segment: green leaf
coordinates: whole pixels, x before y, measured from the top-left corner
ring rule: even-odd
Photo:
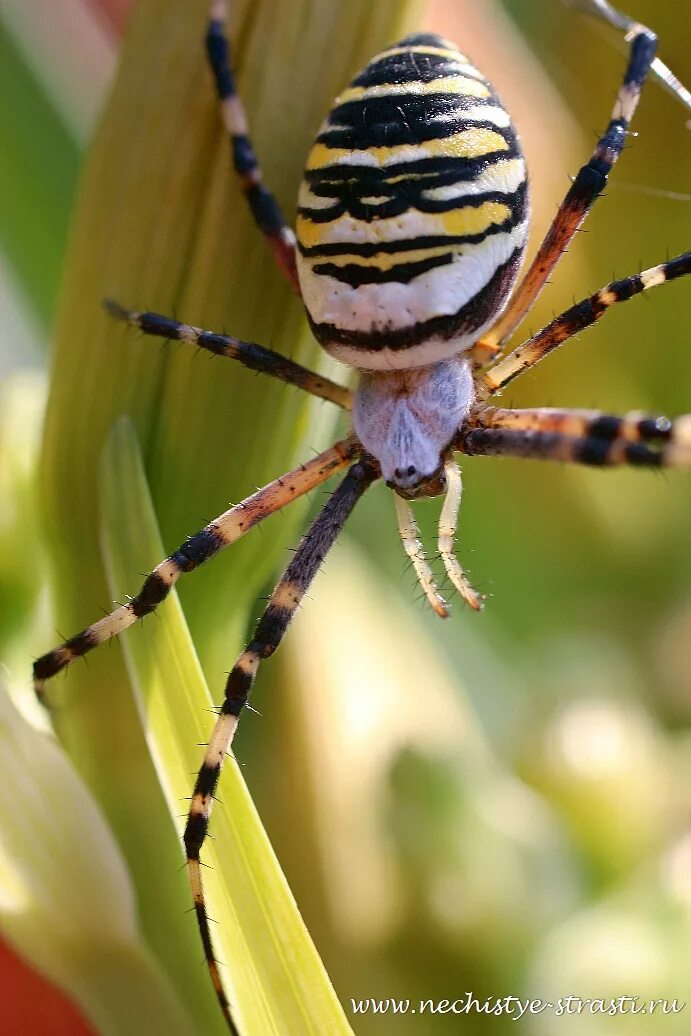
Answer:
[[[205,846],[204,861],[213,867],[205,875],[210,914],[217,923],[212,931],[220,959],[225,962],[233,1002],[246,1034],[337,1034],[351,1031],[303,922],[235,762],[229,761],[224,770],[212,823],[213,840]],[[202,762],[199,744],[209,736],[211,699],[177,597],[173,592],[143,636],[127,635],[122,640],[127,668],[136,694],[141,720],[172,815],[179,814],[181,801],[191,790],[191,773]],[[131,423],[125,419],[117,422],[104,452],[101,486],[103,551],[112,591],[136,580],[137,574],[165,556],[137,442]],[[173,869],[177,862],[165,854],[150,866]],[[198,939],[194,914],[189,915],[189,938]],[[171,943],[167,954],[174,957],[179,949]]]

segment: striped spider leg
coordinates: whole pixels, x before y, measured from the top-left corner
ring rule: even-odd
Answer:
[[[249,137],[248,123],[242,100],[237,93],[226,32],[227,16],[227,3],[223,0],[212,0],[206,39],[206,49],[219,100],[222,119],[231,143],[232,163],[256,224],[266,238],[274,259],[296,293],[300,294],[295,258],[296,242],[294,231],[287,223],[274,196],[265,186],[258,161]]]
[[[140,619],[154,611],[165,599],[182,574],[191,572],[252,529],[267,517],[326,481],[353,461],[358,453],[354,440],[348,439],[339,442],[283,476],[274,480],[225,512],[187,540],[149,574],[137,595],[76,635],[35,660],[33,668],[34,686],[38,697],[47,704],[45,689],[46,682],[70,665],[73,661],[121,633]]]
[[[294,615],[327,553],[342,529],[354,506],[371,483],[381,476],[377,464],[369,459],[363,459],[351,466],[346,476],[318,514],[272,593],[267,606],[256,627],[253,637],[236,661],[227,680],[223,701],[196,782],[183,838],[195,910],[207,963],[219,1002],[232,1032],[236,1031],[214,953],[202,881],[200,852],[207,834],[215,791],[224,761],[230,749],[242,710],[246,705],[260,662],[272,655],[281,642]]]
[[[582,330],[598,321],[611,306],[628,300],[639,293],[666,282],[691,273],[691,252],[687,252],[664,263],[635,275],[612,282],[594,294],[569,308],[525,342],[518,346],[504,358],[496,362],[477,378],[477,394],[479,399],[484,399],[500,391],[516,377],[535,366],[543,358]]]
[[[458,448],[468,455],[499,455],[577,463],[592,466],[691,467],[691,414],[682,415],[673,420],[663,417],[653,417],[637,412],[618,417],[592,410],[542,408],[517,410],[486,407],[475,418],[476,424],[462,432],[458,440]]]
[[[192,571],[223,548],[234,542],[270,514],[319,485],[355,458],[353,438],[340,442],[284,476],[271,482],[239,504],[229,509],[184,543],[149,575],[138,595],[34,662],[34,682],[38,696],[43,698],[46,681],[92,649],[126,629],[140,618],[150,613],[164,600],[181,574]],[[227,335],[203,330],[156,313],[138,313],[110,300],[104,303],[109,314],[148,335],[190,342],[215,354],[238,360],[251,370],[269,375],[346,409],[350,408],[352,394],[349,390],[269,349]]]
[[[457,448],[470,455],[506,455],[556,460],[600,466],[622,464],[659,467],[691,467],[691,415],[683,415],[672,421],[665,417],[651,417],[637,413],[618,417],[591,410],[566,410],[547,408],[515,410],[487,406],[485,402],[517,377],[536,366],[542,359],[580,331],[594,324],[610,307],[652,287],[691,273],[691,251],[639,274],[612,283],[569,309],[477,378],[477,403],[471,411],[456,440]]]
[[[655,57],[657,38],[649,28],[628,18],[603,0],[593,0],[589,12],[623,32],[630,45],[629,60],[608,125],[588,161],[574,179],[543,241],[500,319],[475,345],[473,355],[478,362],[486,362],[498,353],[502,346],[529,311],[597,199],[606,186],[608,176],[622,152],[631,121],[635,113],[647,74],[652,67],[660,74],[668,87],[686,107],[691,108],[691,95]]]
[[[352,391],[276,352],[254,343],[245,342],[230,335],[207,331],[156,313],[130,310],[110,299],[103,304],[110,315],[147,335],[188,342],[213,354],[237,360],[250,370],[270,376],[301,389],[316,397],[332,402],[344,409],[349,410],[352,404]]]

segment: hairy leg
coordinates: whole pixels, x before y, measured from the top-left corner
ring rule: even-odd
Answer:
[[[625,465],[660,468],[691,468],[691,414],[683,415],[673,420],[632,415],[622,418],[586,411],[547,411],[535,411],[495,411],[488,414],[489,425],[482,427],[482,414],[477,416],[461,429],[455,448],[468,455],[505,456],[566,462],[597,466]]]
[[[475,422],[478,427],[544,432],[556,432],[562,435],[606,440],[621,439],[631,442],[664,443],[670,435],[672,427],[670,419],[664,416],[652,417],[642,412],[632,412],[621,417],[609,415],[597,410],[548,408],[510,409],[486,407],[476,415]]]
[[[691,252],[687,252],[673,259],[634,276],[613,282],[590,297],[576,304],[554,319],[548,325],[496,363],[477,379],[478,398],[484,399],[500,391],[515,378],[537,364],[547,355],[579,332],[596,322],[614,304],[625,301],[648,289],[691,272]]]
[[[232,1031],[236,1032],[214,954],[202,881],[200,852],[207,834],[215,791],[224,761],[229,752],[242,710],[246,705],[260,662],[272,655],[280,643],[311,582],[355,505],[367,488],[379,475],[377,470],[363,461],[354,465],[317,516],[272,594],[266,609],[257,626],[253,638],[237,660],[227,679],[224,698],[196,781],[184,835],[190,885],[207,964],[220,1003]]]
[[[270,483],[227,511],[191,537],[150,573],[137,595],[98,621],[36,660],[33,667],[34,683],[37,695],[43,700],[46,682],[73,662],[102,643],[118,635],[145,615],[150,614],[167,596],[181,575],[193,570],[242,536],[265,518],[322,483],[353,461],[358,449],[351,440],[343,440],[306,463]]]
[[[454,542],[457,529],[462,492],[462,483],[460,470],[453,457],[445,461],[445,469],[447,484],[447,491],[440,515],[438,535],[439,550],[446,571],[452,583],[469,606],[478,612],[483,606],[483,598],[472,586],[454,552]]]
[[[419,584],[423,591],[428,602],[435,613],[442,618],[447,618],[449,614],[446,604],[439,592],[425,554],[412,508],[409,503],[394,492],[394,500],[400,536],[404,549],[412,564]]]
[[[537,253],[499,321],[481,340],[476,348],[476,356],[481,357],[484,352],[488,361],[497,347],[507,340],[531,307],[606,184],[608,176],[623,150],[630,124],[636,110],[643,84],[651,67],[686,106],[691,107],[690,95],[662,63],[655,60],[656,36],[649,28],[628,18],[603,0],[592,0],[588,6],[592,14],[604,20],[623,33],[630,46],[629,60],[608,125],[587,163],[580,169],[564,199]]]
[[[236,89],[226,32],[227,4],[222,0],[212,0],[206,40],[207,54],[219,98],[223,122],[230,139],[233,165],[255,222],[266,238],[275,260],[295,291],[299,294],[295,257],[295,234],[286,222],[273,195],[264,184],[261,170],[249,137],[249,130],[244,107]]]
[[[188,342],[217,355],[237,360],[251,370],[268,375],[295,386],[315,396],[329,401],[345,409],[350,409],[352,401],[351,391],[271,350],[257,344],[246,342],[229,335],[204,330],[157,313],[129,310],[113,300],[108,300],[103,304],[110,315],[147,335]]]

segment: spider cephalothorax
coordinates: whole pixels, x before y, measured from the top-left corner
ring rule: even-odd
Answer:
[[[438,475],[442,465],[442,456],[467,414],[474,397],[472,373],[467,358],[453,357],[427,367],[389,372],[366,372],[361,374],[354,394],[352,415],[354,430],[365,449],[378,460],[384,480],[393,488],[411,498],[420,494],[417,490]]]
[[[297,242],[262,179],[229,62],[223,0],[214,0],[207,38],[208,53],[241,187],[278,263],[304,302],[313,332],[328,352],[358,370],[356,393],[261,346],[184,324],[160,314],[136,312],[110,302],[109,313],[146,333],[194,343],[352,411],[352,433],[224,513],[184,543],[151,572],[137,596],[34,662],[35,689],[44,697],[46,681],[82,655],[156,609],[182,575],[193,570],[272,513],[347,468],[347,474],[313,522],[276,587],[251,640],[233,666],[192,796],[184,839],[195,910],[208,967],[230,1030],[237,1031],[214,955],[202,883],[200,853],[207,831],[217,782],[260,663],[275,651],[322,561],[364,490],[381,477],[392,487],[401,538],[431,607],[442,617],[448,613],[422,549],[409,499],[446,493],[439,520],[439,554],[451,583],[471,607],[479,609],[483,601],[468,581],[453,551],[462,485],[455,454],[508,455],[600,465],[691,466],[691,414],[673,421],[634,414],[619,418],[587,410],[503,409],[488,405],[493,395],[615,304],[691,270],[691,252],[608,286],[574,306],[501,359],[501,348],[531,306],[604,185],[620,153],[655,51],[655,34],[615,11],[605,0],[592,0],[599,14],[627,36],[631,53],[609,124],[587,163],[579,171],[522,282],[511,296],[527,240],[529,207],[525,164],[509,116],[481,73],[448,41],[433,35],[408,37],[376,56],[336,101],[310,152],[298,201]],[[658,60],[655,69],[687,105],[690,96]]]

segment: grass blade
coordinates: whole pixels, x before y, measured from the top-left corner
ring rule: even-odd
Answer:
[[[213,868],[205,873],[218,956],[225,963],[244,1032],[261,1036],[301,1033],[345,1034],[351,1032],[284,878],[236,764],[230,763],[224,770],[212,826],[213,838],[205,847],[204,860]],[[123,636],[124,653],[146,735],[172,815],[180,814],[192,783],[191,773],[201,763],[199,743],[205,741],[212,720],[208,715],[212,702],[175,592],[161,608],[159,621],[148,622],[144,636]],[[137,580],[135,576],[165,555],[137,443],[130,422],[118,421],[104,452],[102,475],[102,543],[112,590]],[[173,869],[176,860],[163,856],[151,866]],[[189,914],[189,937],[197,940],[195,918]],[[172,944],[168,951],[175,955],[179,949]]]

